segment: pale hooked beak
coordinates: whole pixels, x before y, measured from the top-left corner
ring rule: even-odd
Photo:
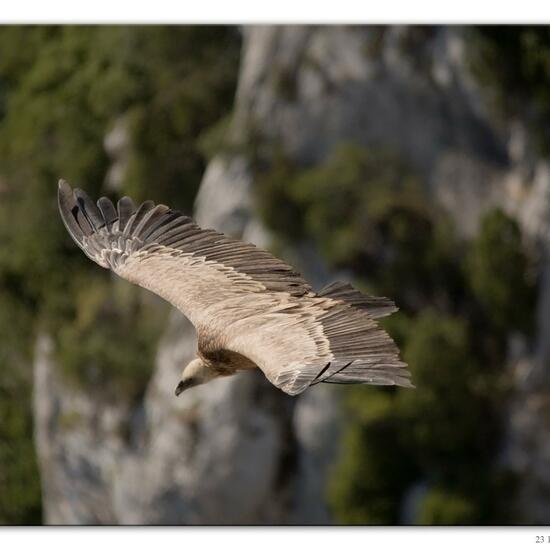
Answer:
[[[191,381],[188,380],[186,381],[181,380],[176,387],[175,392],[176,397],[180,395],[184,390],[192,386]]]

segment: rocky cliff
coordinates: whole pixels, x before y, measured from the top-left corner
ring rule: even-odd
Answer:
[[[465,33],[459,28],[261,27],[245,27],[241,68],[233,118],[225,140],[229,145],[209,162],[196,203],[197,222],[268,247],[271,239],[254,212],[253,191],[255,172],[243,143],[281,149],[292,161],[305,166],[320,161],[341,141],[391,148],[420,171],[434,201],[444,206],[464,236],[473,235],[482,212],[498,204],[516,217],[544,259],[549,237],[550,169],[534,152],[527,133],[519,121],[508,127],[495,123],[477,86],[465,66]],[[172,392],[181,367],[194,355],[195,336],[191,326],[175,312],[158,350],[154,373],[143,401],[131,406],[106,403],[64,384],[51,355],[51,342],[46,334],[38,341],[35,368],[35,426],[44,494],[45,520],[50,523],[322,523],[329,520],[323,497],[328,469],[338,446],[338,404],[332,388],[317,387],[295,400],[275,390],[259,375],[246,374],[200,387],[175,400]],[[533,350],[520,338],[509,360],[517,385],[502,459],[522,475],[526,516],[535,522],[547,519],[549,481],[545,467],[550,451],[544,436],[550,429],[547,399],[550,327],[544,313],[550,294],[549,264],[543,261],[538,333]],[[300,244],[284,254],[318,286],[330,278],[320,259],[307,246]]]

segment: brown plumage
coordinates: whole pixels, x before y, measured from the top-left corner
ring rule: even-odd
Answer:
[[[295,269],[265,251],[212,230],[203,230],[189,218],[165,206],[146,201],[136,208],[129,197],[122,198],[116,207],[104,196],[96,204],[81,190],[72,190],[67,183],[60,181],[58,196],[59,209],[66,228],[85,254],[101,266],[112,270],[120,276],[161,296],[183,312],[195,326],[198,336],[198,357],[184,369],[176,394],[189,387],[245,369],[260,368],[272,383],[290,395],[295,395],[320,382],[412,386],[406,364],[400,361],[396,344],[375,320],[398,310],[390,299],[365,296],[346,283],[336,282],[316,294]]]

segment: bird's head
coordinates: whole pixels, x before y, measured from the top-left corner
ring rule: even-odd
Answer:
[[[176,396],[178,396],[185,390],[192,387],[203,384],[218,376],[218,373],[212,368],[207,366],[202,360],[197,358],[189,362],[182,371],[181,379],[176,388],[175,391]]]

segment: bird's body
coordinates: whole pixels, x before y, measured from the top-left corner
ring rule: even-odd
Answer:
[[[260,368],[272,383],[287,393],[294,395],[319,382],[354,383],[411,386],[406,365],[399,360],[398,350],[391,338],[377,323],[377,319],[397,310],[390,299],[365,296],[346,283],[335,283],[318,293],[292,268],[267,252],[212,230],[202,230],[189,218],[164,206],[147,201],[136,208],[128,197],[121,198],[116,208],[104,196],[95,204],[80,190],[73,191],[66,183],[60,181],[58,199],[61,216],[71,236],[89,257],[101,266],[112,270],[120,276],[161,296],[185,314],[196,328],[198,337],[198,357],[186,367],[176,393],[218,377],[230,375],[242,370]]]

